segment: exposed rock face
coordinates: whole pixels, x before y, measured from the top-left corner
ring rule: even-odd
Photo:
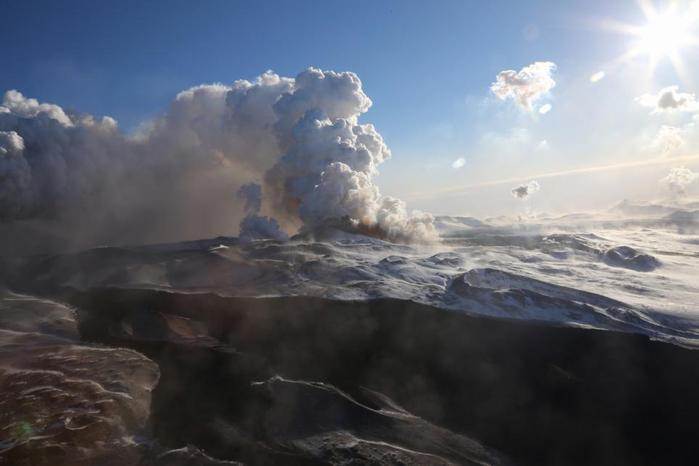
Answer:
[[[623,267],[643,272],[652,271],[659,267],[661,264],[656,258],[650,255],[642,253],[628,246],[618,246],[608,249],[604,254],[604,260],[609,265]]]

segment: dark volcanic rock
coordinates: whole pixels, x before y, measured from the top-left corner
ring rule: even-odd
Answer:
[[[260,413],[265,434],[274,443],[290,445],[314,459],[327,464],[345,464],[349,459],[356,464],[457,465],[506,464],[505,460],[499,455],[468,438],[438,427],[404,410],[382,395],[366,390],[363,394],[373,407],[360,402],[333,386],[321,383],[288,380],[280,377],[274,377],[266,381],[253,384],[256,390],[260,390],[269,397],[269,406]]]
[[[76,306],[79,326],[71,309],[51,301],[8,294],[0,302],[0,464],[145,466],[243,464],[252,466],[319,465],[392,465],[503,464],[508,457],[517,465],[630,465],[693,464],[699,453],[694,437],[699,410],[699,352],[649,340],[644,336],[469,317],[403,301],[342,302],[307,298],[247,299],[138,289],[94,289],[67,292],[60,298]],[[465,275],[455,292],[488,296],[504,283],[523,287],[529,292],[507,298],[535,299],[541,293],[568,300],[573,291],[483,269]],[[601,306],[607,306],[602,297],[589,296]]]
[[[604,259],[607,264],[619,267],[623,267],[639,271],[645,272],[654,270],[660,266],[660,262],[654,257],[650,255],[641,253],[634,249],[628,246],[618,246],[606,250],[604,254]]]
[[[694,439],[699,409],[699,353],[636,335],[468,317],[402,301],[341,302],[306,298],[247,299],[141,290],[107,289],[74,294],[68,298],[80,309],[82,336],[116,345],[129,344],[159,363],[162,379],[153,394],[152,420],[156,439],[172,449],[192,443],[213,456],[255,465],[340,464],[464,464],[467,458],[490,465],[502,457],[489,448],[500,450],[516,464],[541,465],[630,465],[693,464],[699,449]],[[121,339],[108,331],[137,311],[198,320],[221,345],[213,346]],[[488,446],[482,451],[470,437]],[[499,278],[479,275],[480,280]]]

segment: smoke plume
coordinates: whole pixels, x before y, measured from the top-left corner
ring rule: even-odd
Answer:
[[[29,250],[81,247],[107,243],[167,241],[235,233],[237,221],[250,238],[266,237],[285,238],[279,224],[291,234],[300,228],[310,231],[326,221],[339,220],[396,241],[431,240],[435,235],[431,217],[423,214],[409,215],[401,201],[381,196],[373,180],[380,164],[390,157],[390,151],[373,125],[359,123],[359,118],[372,104],[355,73],[327,71],[311,68],[290,79],[267,71],[253,81],[239,80],[228,86],[220,84],[198,86],[179,93],[164,114],[149,123],[143,131],[133,137],[123,133],[114,119],[66,111],[57,105],[38,102],[12,90],[6,93],[0,107],[0,238],[5,244],[22,242]],[[263,210],[278,220],[258,215]],[[263,180],[263,184],[251,185],[250,180]]]

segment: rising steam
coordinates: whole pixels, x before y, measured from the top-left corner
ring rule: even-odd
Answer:
[[[309,68],[293,79],[266,72],[253,81],[239,80],[229,87],[221,84],[198,86],[180,93],[162,116],[150,122],[138,136],[125,136],[114,120],[66,111],[57,105],[41,103],[12,90],[6,93],[0,109],[0,239],[10,241],[30,238],[39,230],[59,247],[74,247],[113,242],[173,240],[233,233],[237,219],[241,219],[241,234],[250,239],[265,237],[282,239],[299,228],[312,230],[329,221],[340,220],[362,231],[376,231],[381,236],[394,241],[428,241],[436,236],[430,215],[408,214],[402,201],[382,196],[373,181],[380,164],[390,157],[390,151],[372,124],[359,124],[359,118],[372,105],[357,75]],[[232,202],[237,191],[242,202]],[[250,180],[262,180],[262,184],[249,184]],[[258,215],[263,210],[272,217]]]

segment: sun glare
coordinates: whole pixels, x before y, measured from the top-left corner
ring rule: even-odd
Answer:
[[[648,57],[652,69],[662,60],[670,60],[678,73],[684,74],[682,52],[691,47],[699,45],[699,38],[695,35],[699,18],[699,1],[691,3],[689,7],[682,10],[678,9],[677,3],[671,1],[666,9],[661,11],[656,10],[651,2],[647,1],[639,1],[647,23],[643,25],[617,24],[615,29],[634,38],[632,45],[628,52],[621,58],[627,60],[642,56]]]
[[[657,62],[664,58],[672,58],[677,57],[683,48],[692,44],[693,38],[691,34],[692,18],[687,16],[680,16],[674,12],[670,11],[663,14],[655,15],[649,18],[647,25],[639,30],[639,37],[636,47],[639,52],[648,55],[652,62]]]

